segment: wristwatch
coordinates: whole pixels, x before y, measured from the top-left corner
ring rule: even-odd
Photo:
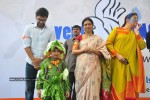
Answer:
[[[39,58],[43,61],[45,59],[42,57]]]

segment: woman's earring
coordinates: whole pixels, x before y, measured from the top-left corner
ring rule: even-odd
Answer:
[[[97,26],[93,25],[93,30],[97,28],[95,27]]]

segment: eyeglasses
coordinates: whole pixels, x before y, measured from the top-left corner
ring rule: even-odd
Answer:
[[[131,17],[130,22],[138,22],[138,19],[132,19]]]
[[[37,18],[37,21],[40,22],[44,22],[44,24],[47,20],[48,19],[43,19]]]

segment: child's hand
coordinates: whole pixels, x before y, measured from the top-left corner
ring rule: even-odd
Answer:
[[[69,97],[70,95],[70,93],[68,92],[66,92],[66,97]]]
[[[38,97],[41,98],[41,90],[39,89],[38,88],[37,93]]]

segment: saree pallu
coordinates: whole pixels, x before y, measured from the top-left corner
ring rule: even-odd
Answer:
[[[112,64],[112,82],[111,91],[110,100],[136,100],[138,92],[139,93],[144,93],[145,91],[144,70],[143,61],[142,57],[141,50],[145,48],[145,43],[140,35],[136,35],[133,31],[126,30],[120,27],[113,29],[108,38],[106,44],[107,48],[111,54],[112,58],[113,57],[111,62]],[[129,64],[126,65],[120,62],[115,56],[116,54],[120,54],[121,55],[128,60]]]
[[[102,79],[101,86],[101,95],[100,96],[102,100],[109,100],[110,90],[112,80],[111,76],[112,78],[111,73],[111,59],[106,59],[102,56],[100,56],[100,60],[101,70],[102,71],[101,74]]]
[[[101,68],[100,63],[99,56],[93,53],[83,53],[77,56],[77,58],[75,72],[75,79],[76,81],[75,86],[76,90],[77,100],[100,100],[100,93],[101,75]],[[89,48],[97,49],[102,52],[103,56],[107,59],[109,55],[105,46],[105,44],[103,40],[97,36],[95,35],[92,36],[86,39],[80,41],[80,49],[88,47]]]

